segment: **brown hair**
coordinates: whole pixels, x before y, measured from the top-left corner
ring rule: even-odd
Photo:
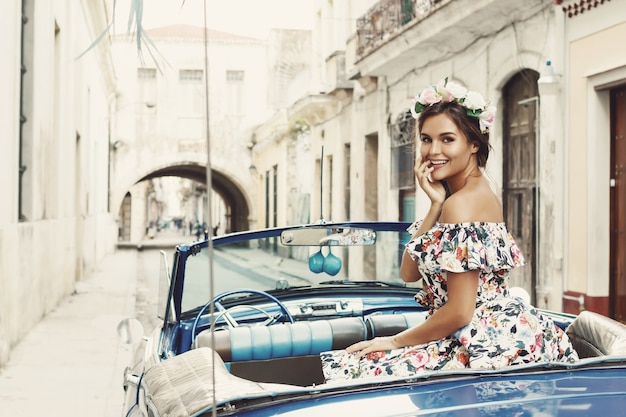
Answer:
[[[491,148],[489,141],[489,133],[482,133],[480,128],[478,119],[467,115],[467,109],[459,103],[453,101],[451,102],[441,102],[428,106],[420,113],[417,125],[418,133],[421,132],[424,122],[430,117],[440,114],[445,114],[454,122],[457,127],[466,137],[469,142],[478,144],[479,148],[476,154],[479,167],[484,168],[486,164]]]

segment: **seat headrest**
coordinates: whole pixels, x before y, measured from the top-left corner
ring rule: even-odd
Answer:
[[[603,355],[612,356],[626,356],[626,325],[618,322],[600,314],[585,310],[580,313],[568,327],[566,331],[567,335],[571,338],[576,350],[581,358],[593,356],[599,356]]]

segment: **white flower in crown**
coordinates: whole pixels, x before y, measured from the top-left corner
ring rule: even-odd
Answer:
[[[480,114],[478,117],[479,121],[480,128],[482,132],[486,132],[493,124],[495,120],[496,107],[487,105],[485,109]]]
[[[427,105],[431,105],[440,102],[442,99],[442,97],[435,87],[426,87],[421,93],[418,100],[421,104]]]
[[[467,93],[467,89],[459,84],[452,82],[446,82],[446,80],[441,80],[437,86],[437,90],[442,97],[442,100],[447,102],[456,101],[463,99]]]
[[[411,107],[411,111],[414,118],[418,118],[421,111],[428,106],[432,105],[441,101],[441,95],[437,93],[435,87],[429,86],[424,89],[419,95],[414,98],[413,103]]]
[[[473,91],[471,91],[466,94],[462,104],[469,110],[480,111],[484,109],[486,105],[485,99],[478,93]]]

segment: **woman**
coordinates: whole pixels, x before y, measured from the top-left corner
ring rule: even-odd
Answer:
[[[578,357],[565,333],[548,318],[520,299],[510,296],[508,288],[509,271],[524,264],[523,257],[503,221],[501,204],[483,173],[489,154],[489,128],[493,123],[495,111],[481,96],[445,79],[436,86],[428,87],[417,97],[412,109],[413,116],[418,118],[418,139],[421,143],[414,171],[419,184],[432,203],[426,217],[409,228],[412,238],[406,246],[400,269],[403,280],[407,282],[423,281],[423,290],[416,295],[416,300],[429,309],[429,318],[423,323],[390,337],[381,337],[357,343],[342,351],[322,352],[321,357],[326,381],[383,375],[410,376],[425,370],[442,370],[463,368],[490,369],[529,362],[576,361]]]

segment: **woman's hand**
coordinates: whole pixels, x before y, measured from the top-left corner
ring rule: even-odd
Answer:
[[[440,181],[433,181],[430,176],[433,169],[429,160],[426,160],[419,154],[414,170],[415,174],[419,184],[422,189],[428,196],[432,203],[442,205],[446,198],[446,191],[443,185]]]
[[[361,358],[369,353],[381,351],[387,351],[403,347],[398,345],[394,341],[394,337],[377,337],[371,340],[367,340],[356,343],[345,349],[349,353],[355,353],[358,358]]]

